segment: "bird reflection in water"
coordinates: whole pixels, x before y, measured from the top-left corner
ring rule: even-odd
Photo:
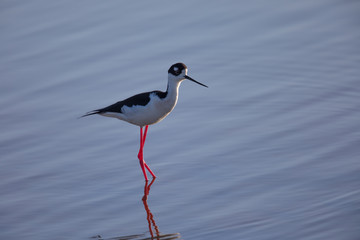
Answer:
[[[155,222],[154,215],[152,214],[147,202],[150,191],[150,187],[151,187],[155,180],[155,178],[153,178],[151,182],[145,181],[144,192],[142,199],[143,204],[146,212],[148,225],[150,236],[145,236],[145,234],[140,234],[124,236],[107,238],[103,238],[99,235],[91,237],[94,239],[101,240],[171,240],[180,238],[180,233],[166,234],[161,234],[158,227]]]

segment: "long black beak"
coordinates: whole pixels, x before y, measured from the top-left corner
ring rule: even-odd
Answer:
[[[192,81],[196,83],[205,87],[209,87],[207,86],[206,85],[199,82],[186,75],[184,77],[187,79]]]

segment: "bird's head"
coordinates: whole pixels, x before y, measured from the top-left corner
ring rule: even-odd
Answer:
[[[187,79],[205,87],[209,87],[193,79],[187,75],[187,72],[188,70],[186,65],[182,63],[176,63],[171,66],[168,71],[168,77],[169,81],[180,82],[181,82],[186,79]]]

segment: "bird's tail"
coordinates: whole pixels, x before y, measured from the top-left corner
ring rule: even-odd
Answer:
[[[101,113],[101,110],[94,110],[89,112],[88,112],[80,117],[79,118],[85,117],[88,116],[97,114]]]

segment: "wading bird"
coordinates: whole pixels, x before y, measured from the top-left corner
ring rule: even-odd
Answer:
[[[166,92],[158,91],[147,92],[138,94],[104,108],[91,111],[82,116],[83,117],[91,115],[98,114],[103,116],[116,118],[130,123],[140,127],[140,147],[138,157],[142,171],[147,182],[148,178],[145,170],[146,168],[155,179],[156,176],[144,160],[143,153],[143,149],[145,142],[148,129],[148,125],[151,125],[161,121],[163,119],[173,110],[177,102],[180,83],[187,79],[205,87],[207,86],[193,79],[186,74],[188,70],[186,65],[182,63],[176,63],[171,66],[168,71],[168,82]],[[145,128],[143,133],[144,126]]]

